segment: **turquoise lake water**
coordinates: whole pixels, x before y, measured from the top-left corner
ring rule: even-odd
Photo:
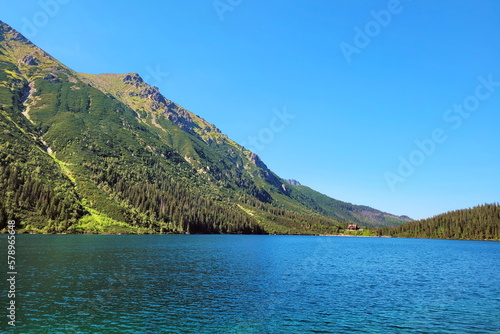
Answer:
[[[16,326],[14,331],[8,327],[5,315],[7,304],[7,284],[2,284],[3,319],[1,329],[11,333],[500,333],[500,242],[488,242],[409,239],[296,236],[169,235],[163,236],[88,236],[66,235],[22,235],[17,238]],[[6,254],[6,236],[0,236],[2,254]],[[6,274],[6,261],[2,260],[1,269]]]

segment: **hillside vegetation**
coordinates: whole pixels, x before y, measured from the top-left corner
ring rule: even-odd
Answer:
[[[427,219],[406,223],[397,227],[377,229],[376,234],[397,237],[422,238],[457,239],[478,240],[500,240],[500,205],[498,204],[487,204],[468,209],[454,211],[443,214]]]
[[[368,207],[349,204],[331,199],[307,187],[291,185],[271,171],[259,157],[221,133],[216,126],[164,97],[157,88],[149,85],[137,73],[89,75],[75,72],[33,44],[9,26],[0,21],[0,170],[2,177],[0,184],[0,230],[4,229],[7,219],[15,219],[19,228],[27,232],[54,233],[271,233],[294,234],[337,234],[351,221],[366,226],[381,226],[396,225],[410,219],[391,215]]]

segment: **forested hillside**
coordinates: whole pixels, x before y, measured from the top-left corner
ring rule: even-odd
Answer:
[[[0,231],[8,219],[15,219],[20,229],[27,232],[56,233],[255,233],[336,234],[353,221],[365,225],[400,223],[407,218],[386,214],[379,220],[373,218],[379,211],[366,207],[351,206],[348,216],[338,203],[305,187],[290,185],[270,170],[260,158],[220,132],[217,127],[164,97],[157,88],[149,85],[137,73],[89,75],[75,72],[33,44],[9,26],[0,21],[0,170],[2,177],[0,184]]]
[[[377,229],[377,234],[398,237],[421,238],[459,239],[476,240],[500,240],[500,205],[498,204],[487,204],[469,209],[453,211],[427,219],[406,223],[397,227]]]
[[[367,206],[356,205],[331,198],[308,187],[299,185],[300,186],[293,187],[297,189],[308,198],[312,199],[326,214],[342,222],[355,223],[365,227],[374,227],[397,226],[405,222],[411,221],[412,219],[406,216],[398,216],[377,210]]]

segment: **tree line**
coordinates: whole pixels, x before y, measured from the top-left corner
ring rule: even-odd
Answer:
[[[380,228],[375,231],[378,236],[385,236],[419,238],[461,239],[468,240],[500,240],[500,206],[497,202],[493,204],[486,204],[467,209],[454,211],[443,214],[430,218],[406,223],[396,227],[388,228]]]

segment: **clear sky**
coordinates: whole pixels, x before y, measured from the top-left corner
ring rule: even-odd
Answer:
[[[294,179],[334,198],[416,218],[425,218],[447,211],[500,201],[500,2],[496,0],[375,0],[341,1],[322,0],[268,1],[242,0],[148,0],[144,1],[0,0],[0,19],[22,32],[36,44],[76,71],[90,73],[140,73],[150,84],[158,86],[165,96],[213,123],[231,138],[258,153],[266,164],[281,177]]]

